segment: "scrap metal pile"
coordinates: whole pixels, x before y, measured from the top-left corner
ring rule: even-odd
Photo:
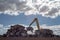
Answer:
[[[27,31],[26,31],[24,26],[18,25],[13,25],[15,26],[11,26],[11,28],[7,31],[6,36],[9,37],[14,37],[17,36],[15,37],[23,36],[27,36]]]
[[[6,37],[55,37],[53,35],[53,31],[48,29],[46,30],[45,28],[44,30],[42,29],[41,31],[37,30],[35,30],[34,34],[29,34],[28,35],[28,31],[31,31],[33,33],[33,28],[31,27],[27,27],[27,29],[25,29],[25,27],[21,25],[13,25],[15,26],[11,26],[10,30],[9,28],[8,30],[6,34],[5,33]]]

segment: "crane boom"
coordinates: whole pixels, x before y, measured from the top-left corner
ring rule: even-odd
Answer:
[[[40,29],[39,23],[37,18],[33,18],[35,19],[30,23],[29,28],[36,20],[36,24],[39,31]]]

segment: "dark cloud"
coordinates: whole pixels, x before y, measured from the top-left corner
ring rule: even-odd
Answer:
[[[24,2],[20,2],[19,0],[2,0],[4,1],[0,1],[0,11],[11,10],[15,10],[13,9],[20,10],[26,7],[26,2],[22,1]],[[16,8],[13,8],[14,7]]]
[[[42,6],[44,7],[40,8],[40,12],[46,12],[50,9],[49,8],[48,6]]]
[[[52,8],[48,13],[47,15],[52,15],[50,16],[55,15],[55,12],[56,14],[59,10],[56,8]]]

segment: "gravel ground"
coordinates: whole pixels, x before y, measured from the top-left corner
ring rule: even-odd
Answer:
[[[0,37],[0,40],[60,40],[60,38],[54,37],[49,37],[51,38],[47,37]]]

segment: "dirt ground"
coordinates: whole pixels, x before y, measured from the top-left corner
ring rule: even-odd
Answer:
[[[48,38],[50,37],[0,37],[0,40],[60,40],[60,38],[54,37]]]

